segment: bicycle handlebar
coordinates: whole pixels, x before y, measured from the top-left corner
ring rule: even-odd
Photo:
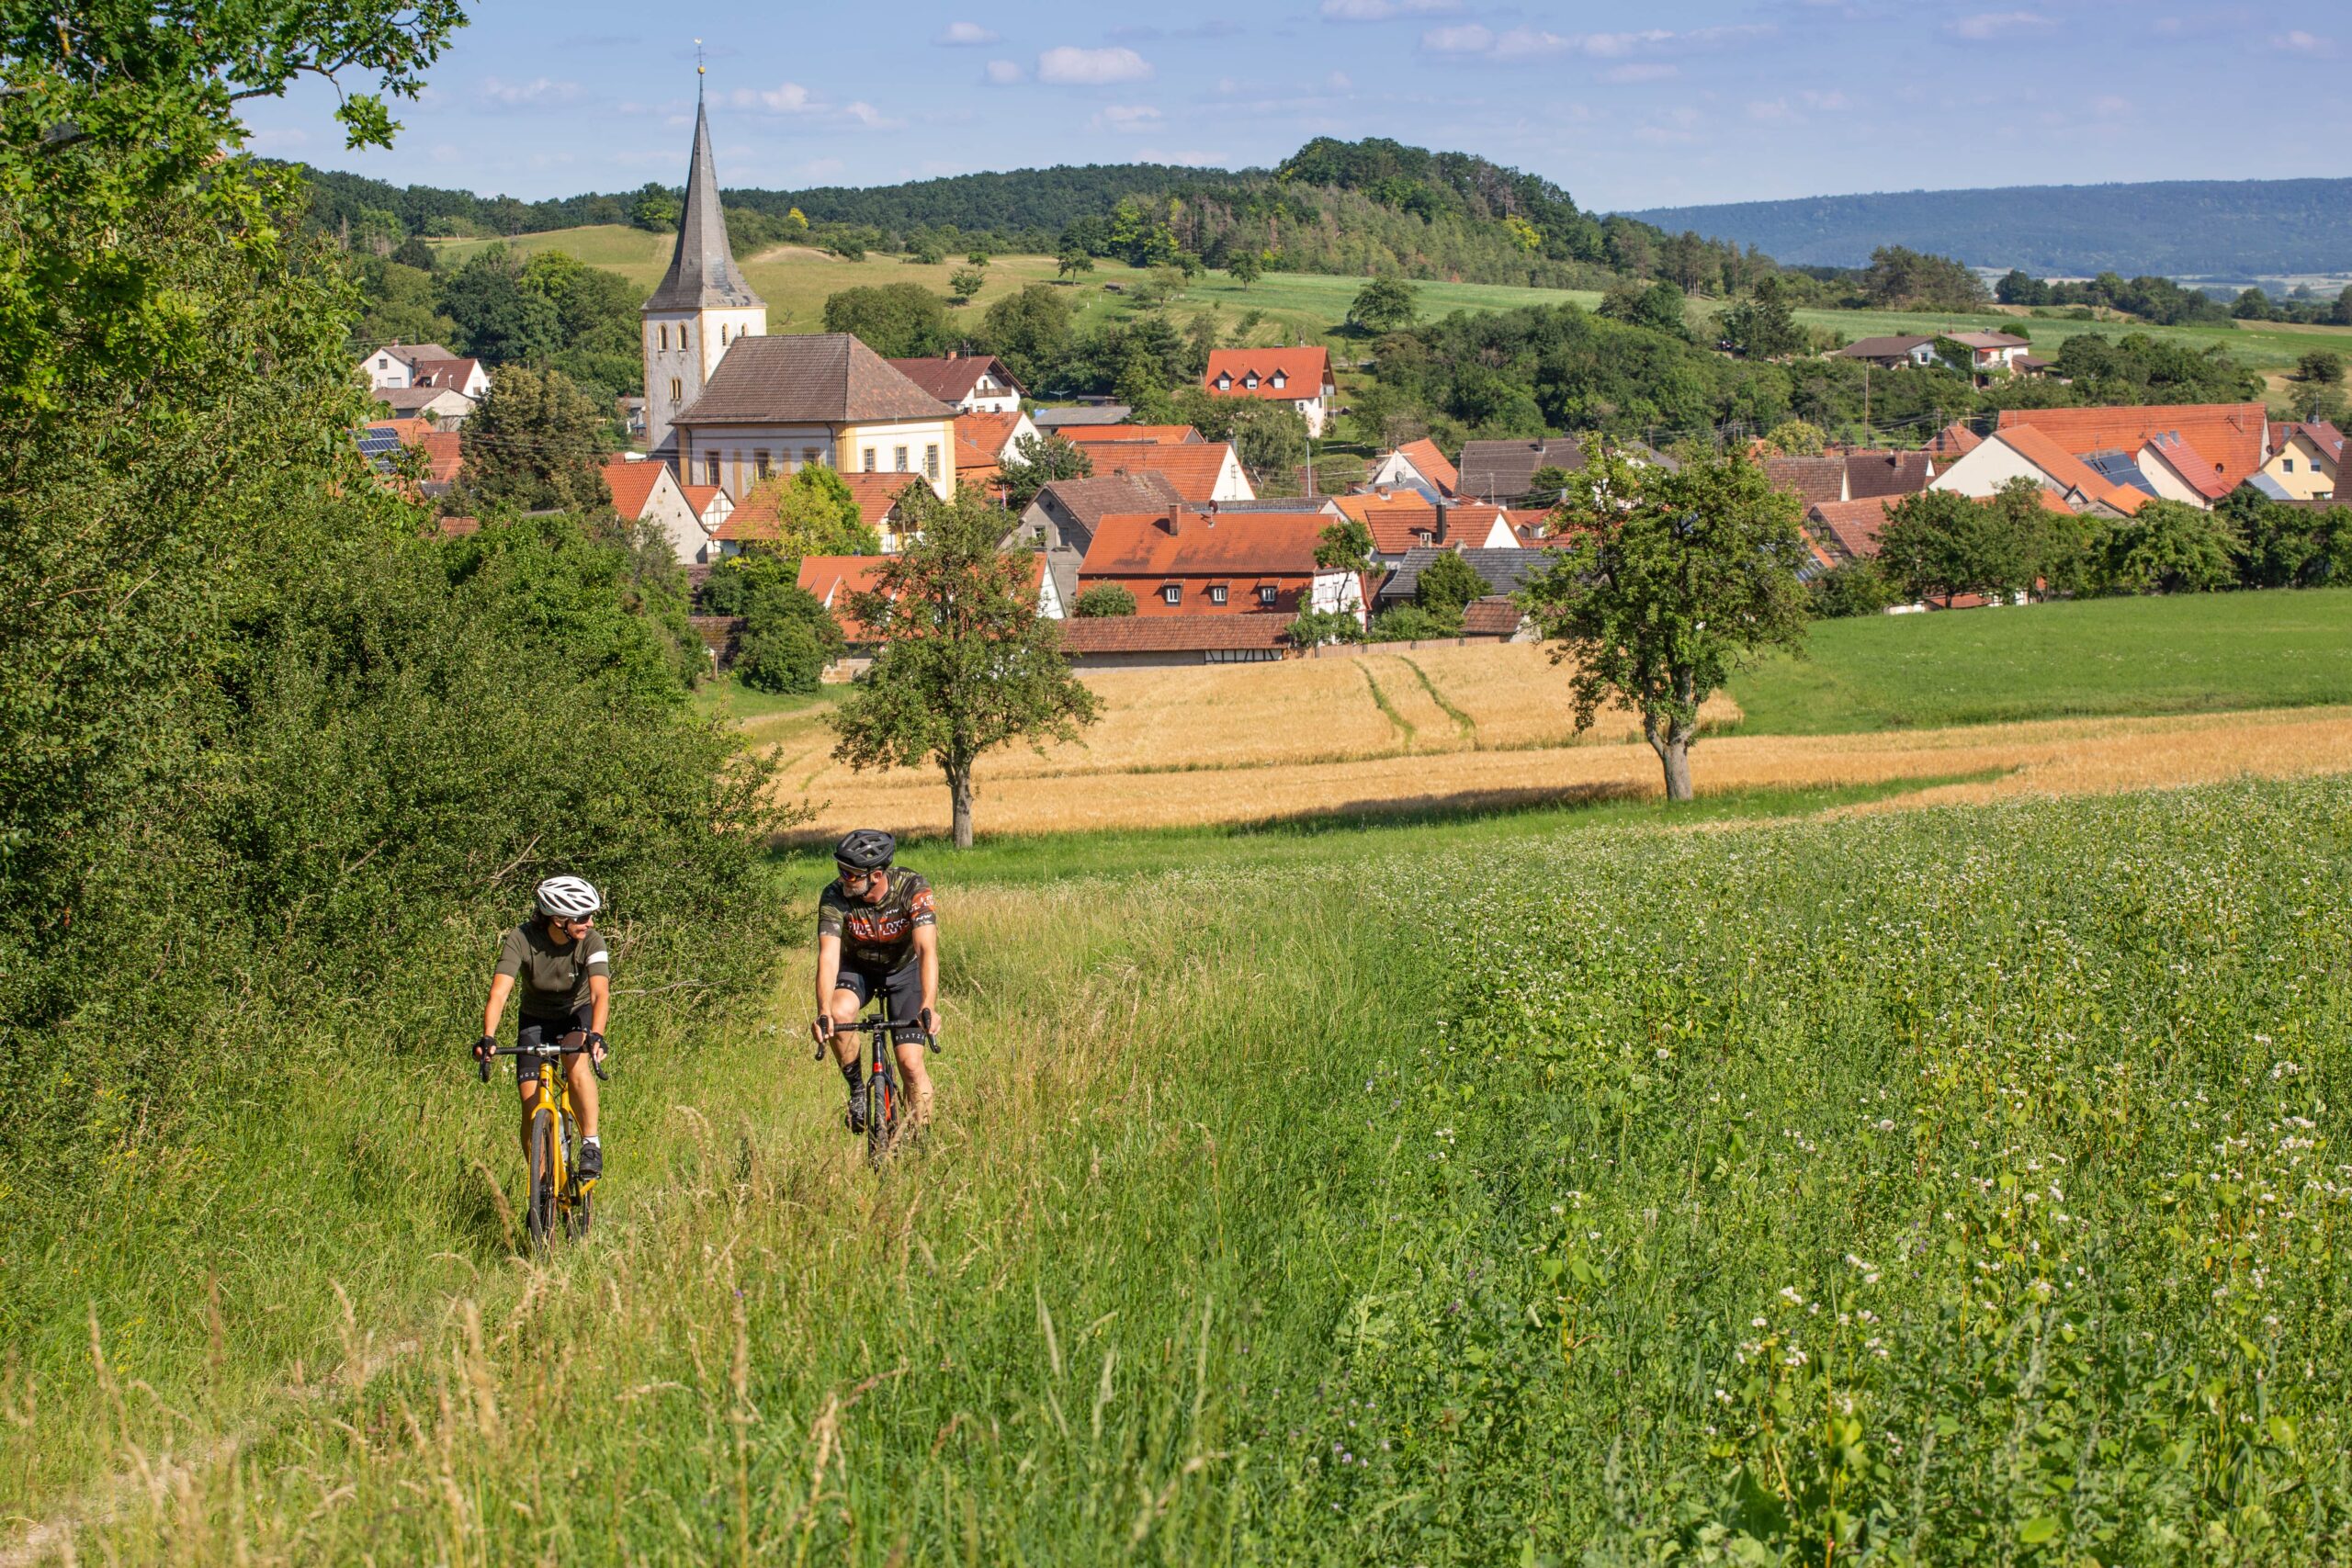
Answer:
[[[920,1019],[891,1021],[878,1017],[870,1019],[862,1018],[847,1023],[832,1022],[826,1037],[818,1041],[812,1060],[822,1061],[825,1055],[825,1040],[834,1033],[878,1033],[885,1031],[901,1032],[920,1036],[927,1047],[934,1052],[938,1049],[935,1037],[923,1029]]]
[[[527,1056],[546,1059],[574,1055],[590,1055],[593,1073],[600,1081],[609,1078],[602,1062],[594,1058],[594,1048],[583,1040],[582,1043],[575,1045],[564,1043],[560,1041],[532,1046],[495,1046],[479,1059],[480,1075],[482,1082],[488,1082],[490,1059],[498,1056]]]

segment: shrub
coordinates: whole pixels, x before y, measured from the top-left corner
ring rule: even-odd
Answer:
[[[1295,616],[1285,631],[1285,636],[1295,646],[1304,649],[1331,644],[1362,642],[1365,637],[1364,626],[1352,614],[1344,612],[1306,611]]]
[[[1113,583],[1098,583],[1087,589],[1079,595],[1072,608],[1073,615],[1080,618],[1102,618],[1131,616],[1136,613],[1137,605],[1134,594],[1125,587]]]
[[[2182,502],[2159,501],[2147,503],[2133,517],[2114,521],[2094,545],[2088,580],[2093,591],[2113,594],[2174,593],[2214,591],[2233,585],[2238,575],[2232,553],[2236,542],[2224,518]]]
[[[1450,629],[1458,629],[1466,604],[1490,592],[1489,585],[1458,553],[1448,551],[1421,570],[1416,583],[1416,603],[1436,619],[1449,624]]]
[[[1807,585],[1808,615],[1815,619],[1847,618],[1879,615],[1901,600],[1902,595],[1872,559],[1849,560],[1813,580]]]
[[[1448,622],[1419,604],[1396,604],[1373,617],[1364,639],[1373,642],[1394,642],[1440,638],[1456,636],[1460,631],[1459,617]]]

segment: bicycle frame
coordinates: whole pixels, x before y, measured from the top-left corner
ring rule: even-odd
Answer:
[[[834,1026],[836,1032],[866,1032],[870,1040],[867,1081],[862,1092],[866,1095],[865,1114],[869,1161],[878,1165],[895,1143],[902,1100],[896,1063],[896,1042],[901,1032],[929,1049],[936,1049],[935,1039],[922,1028],[921,1019],[889,1021],[887,998],[876,997],[875,1016]],[[827,1053],[820,1041],[816,1054],[820,1061]]]
[[[591,1053],[584,1034],[575,1030],[556,1041],[527,1048],[521,1045],[494,1048],[490,1056],[530,1056],[537,1059],[537,1086],[530,1114],[530,1133],[526,1134],[526,1227],[542,1246],[560,1227],[568,1236],[585,1234],[594,1183],[581,1189],[572,1178],[570,1130],[578,1124],[562,1059]],[[529,1168],[528,1154],[542,1128],[546,1132],[547,1177],[553,1198],[548,1213],[542,1216],[537,1194],[539,1171]],[[482,1077],[488,1081],[488,1061],[481,1062]],[[604,1076],[591,1054],[592,1068]]]

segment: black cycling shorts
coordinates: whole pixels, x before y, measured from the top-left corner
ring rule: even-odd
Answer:
[[[517,1044],[527,1049],[560,1041],[565,1034],[577,1031],[584,1033],[590,1030],[594,1015],[593,1004],[584,1004],[568,1015],[546,1019],[518,1016]],[[518,1084],[537,1079],[540,1060],[534,1056],[519,1055],[514,1058]],[[569,1060],[557,1057],[560,1071],[569,1073]]]
[[[862,1009],[878,994],[887,996],[888,1017],[894,1021],[918,1019],[922,1003],[920,962],[910,962],[888,972],[843,964],[837,976],[835,989],[853,992]],[[894,1043],[914,1043],[915,1032],[906,1031],[903,1039],[894,1039]]]

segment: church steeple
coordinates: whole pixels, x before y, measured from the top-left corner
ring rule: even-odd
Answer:
[[[647,302],[648,310],[692,310],[704,307],[763,308],[763,300],[752,291],[736,265],[727,235],[705,109],[699,96],[688,178],[673,254],[667,274]]]
[[[765,305],[744,279],[729,244],[705,109],[699,92],[688,179],[673,257],[664,278],[642,307],[642,338],[648,439],[657,452],[663,450],[677,415],[692,405],[734,341],[766,333]]]

